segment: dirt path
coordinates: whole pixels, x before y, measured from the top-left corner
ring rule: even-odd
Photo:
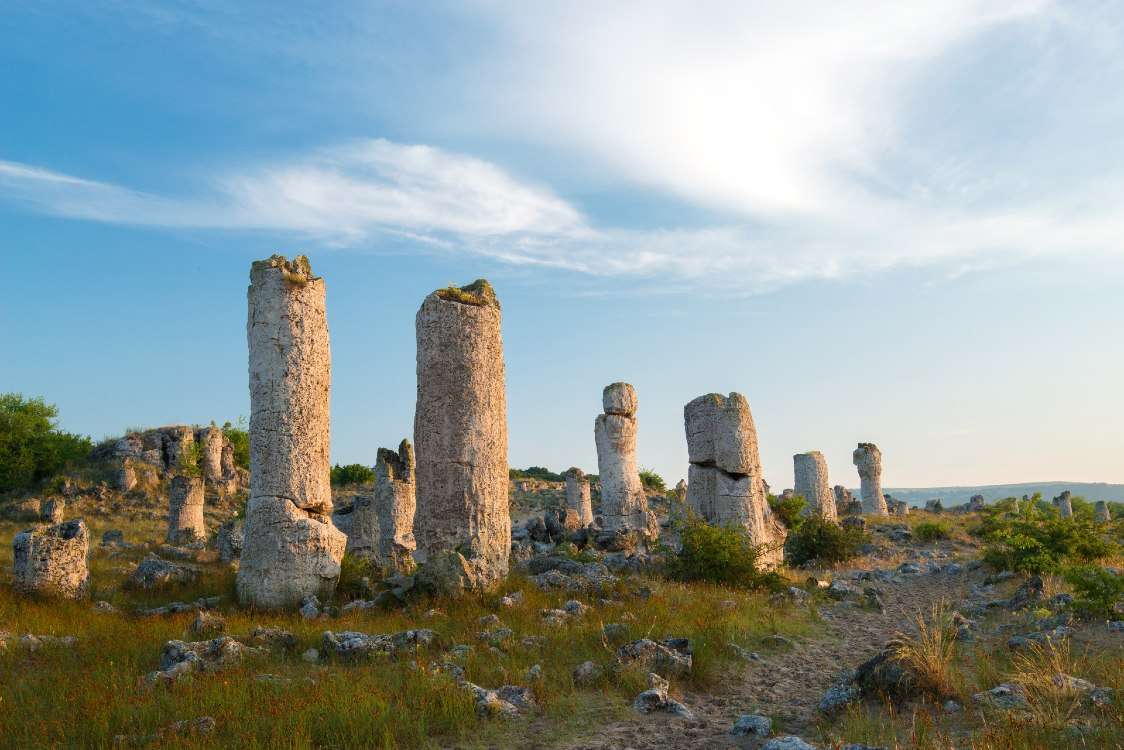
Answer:
[[[802,638],[789,652],[762,654],[763,661],[736,666],[711,692],[685,692],[677,696],[697,717],[693,722],[662,715],[639,716],[602,726],[591,727],[588,735],[565,746],[567,750],[678,749],[753,747],[754,741],[730,736],[729,729],[741,714],[759,713],[773,718],[775,733],[799,735],[809,740],[815,738],[819,700],[841,672],[853,668],[873,655],[898,632],[913,630],[918,611],[926,612],[943,599],[954,605],[962,599],[969,585],[966,574],[914,576],[902,584],[878,583],[886,606],[884,614],[841,603],[820,608],[826,630],[821,637]]]

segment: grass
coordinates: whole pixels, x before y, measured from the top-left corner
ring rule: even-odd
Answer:
[[[919,689],[936,699],[943,700],[954,698],[963,699],[963,680],[954,663],[957,652],[956,632],[950,621],[950,611],[946,602],[941,602],[933,606],[928,618],[920,612],[916,618],[917,635],[899,635],[896,655],[917,677]]]
[[[714,686],[733,657],[728,643],[757,644],[770,633],[798,637],[813,631],[809,610],[769,605],[764,594],[746,594],[715,585],[628,578],[614,595],[619,604],[604,604],[595,597],[579,597],[594,608],[583,618],[557,628],[543,623],[541,609],[558,606],[572,595],[541,592],[515,575],[500,592],[454,601],[422,600],[402,610],[355,612],[325,621],[306,621],[293,614],[255,614],[233,606],[233,570],[215,562],[196,585],[162,592],[125,592],[120,586],[129,565],[146,552],[136,548],[113,558],[92,550],[91,567],[93,598],[110,600],[121,612],[98,615],[88,602],[52,602],[18,596],[6,585],[0,586],[0,628],[16,634],[77,635],[74,648],[46,647],[33,653],[13,643],[0,660],[0,744],[23,747],[94,747],[110,745],[115,734],[148,735],[176,721],[207,715],[217,719],[216,733],[206,738],[165,740],[165,747],[282,748],[357,747],[400,748],[502,744],[525,747],[527,735],[548,728],[552,739],[585,731],[592,712],[606,720],[629,711],[629,703],[645,685],[640,669],[608,674],[598,686],[575,687],[571,671],[587,659],[607,667],[612,665],[616,647],[602,636],[604,622],[625,622],[629,638],[683,636],[692,638],[695,667],[690,679],[673,683],[673,690]],[[147,686],[143,676],[158,667],[161,646],[169,639],[188,639],[193,613],[149,618],[129,614],[137,608],[221,594],[228,635],[245,635],[261,624],[289,629],[299,640],[294,651],[261,657],[220,673],[195,676],[170,686]],[[446,659],[446,650],[456,643],[474,646],[463,663],[469,680],[485,687],[526,683],[525,674],[534,663],[542,666],[543,678],[532,685],[542,712],[528,719],[505,723],[476,719],[470,695],[445,675],[428,673],[428,664]],[[306,648],[319,647],[323,630],[358,630],[370,633],[394,632],[413,627],[431,627],[441,643],[409,657],[354,664],[329,660],[310,665],[299,657]],[[146,521],[105,523],[91,518],[91,537],[96,542],[107,527],[122,528],[128,541],[158,541],[164,531],[161,523]],[[515,643],[496,653],[477,638],[480,617],[494,612],[516,633]],[[14,524],[0,524],[0,575],[8,576]],[[524,591],[524,604],[510,609],[498,607],[499,595],[517,589]],[[278,684],[255,680],[263,672],[292,680]],[[542,637],[541,648],[518,645],[525,636]],[[426,618],[431,607],[444,614]]]

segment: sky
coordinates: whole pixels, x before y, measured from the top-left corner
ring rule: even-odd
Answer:
[[[757,423],[766,478],[775,489],[792,486],[794,452],[821,450],[834,483],[856,486],[851,452],[859,441],[879,444],[889,488],[1060,480],[1124,482],[1124,8],[1113,2],[918,0],[914,2],[456,2],[296,3],[13,0],[0,7],[0,247],[7,274],[0,300],[0,390],[42,396],[60,407],[62,428],[101,438],[134,426],[235,420],[248,415],[245,288],[253,259],[305,253],[326,283],[333,364],[332,455],[335,462],[373,464],[376,449],[411,435],[415,396],[414,313],[430,290],[487,276],[502,299],[511,465],[597,470],[593,426],[604,384],[633,382],[639,395],[638,461],[673,482],[687,474],[682,406],[707,392],[745,393]]]

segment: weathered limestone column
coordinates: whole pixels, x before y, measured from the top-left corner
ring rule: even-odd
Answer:
[[[854,499],[852,493],[847,489],[841,485],[836,485],[833,489],[835,501],[837,517],[843,515],[848,512],[847,508]]]
[[[985,500],[983,495],[978,494],[972,496],[969,501],[968,506],[968,511],[978,512],[983,510],[985,506]]]
[[[330,354],[323,279],[312,276],[307,258],[298,255],[292,262],[277,255],[252,265],[248,301],[249,374],[251,403],[250,434],[250,497],[247,507],[244,544],[236,584],[241,603],[267,609],[297,606],[309,594],[327,598],[334,591],[347,538],[332,525],[329,450]]]
[[[582,470],[576,467],[571,467],[565,474],[566,487],[565,491],[567,514],[567,520],[572,513],[576,518],[579,527],[585,527],[593,522],[593,516],[589,481]]]
[[[206,533],[204,517],[204,494],[202,477],[178,475],[171,479],[169,491],[169,509],[167,542],[174,545],[190,543],[206,539]]]
[[[1100,500],[1095,502],[1094,513],[1095,520],[1099,523],[1105,523],[1111,521],[1111,514],[1108,507],[1107,502],[1103,500]]]
[[[62,523],[65,517],[66,501],[63,497],[52,497],[42,502],[41,509],[41,520],[46,523],[53,524],[58,524]]]
[[[374,500],[379,529],[377,560],[382,568],[407,571],[414,567],[413,553],[417,546],[413,532],[416,504],[416,467],[413,447],[407,439],[403,439],[397,452],[382,447],[378,450],[375,468]]]
[[[763,564],[776,564],[782,559],[785,529],[768,506],[766,486],[762,474],[756,429],[747,400],[740,393],[710,394],[696,398],[684,406],[684,419],[690,465],[688,474],[687,501],[693,511],[709,523],[716,525],[734,524],[743,527],[754,545],[764,547]]]
[[[1058,510],[1061,518],[1070,518],[1073,514],[1071,498],[1071,491],[1065,490],[1058,496],[1054,498],[1053,503]]]
[[[604,530],[612,534],[635,533],[652,540],[658,536],[658,525],[649,509],[636,461],[637,423],[637,399],[634,387],[628,383],[618,382],[605,387],[603,391],[603,414],[598,415],[595,421],[595,438],[601,487],[601,517]]]
[[[888,509],[882,489],[881,480],[882,463],[880,450],[872,443],[859,443],[853,454],[853,462],[857,468],[861,483],[861,493],[863,512],[867,514],[887,515]]]
[[[834,495],[828,481],[828,471],[825,459],[820,451],[812,451],[794,455],[795,493],[804,497],[809,513],[819,513],[829,520],[835,521],[837,517]]]
[[[680,479],[678,483],[675,486],[673,491],[676,498],[679,502],[686,502],[688,486],[686,479]]]
[[[79,598],[87,595],[89,576],[87,562],[89,539],[88,529],[81,519],[75,519],[57,525],[23,531],[13,538],[13,561],[14,587],[20,591],[64,598]]]
[[[419,562],[423,562],[422,579],[440,591],[454,592],[489,589],[507,575],[510,546],[505,378],[500,305],[490,284],[483,278],[466,287],[437,290],[426,297],[416,316],[417,354],[417,400],[414,429],[417,504],[414,528]]]
[[[115,483],[119,491],[127,493],[135,488],[138,482],[132,458],[126,457],[121,459],[121,462],[115,476]]]
[[[200,430],[196,435],[196,441],[200,443],[202,447],[200,462],[200,467],[204,480],[208,483],[220,485],[224,478],[222,462],[223,455],[224,435],[223,431],[214,424]]]

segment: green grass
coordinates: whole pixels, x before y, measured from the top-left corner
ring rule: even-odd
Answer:
[[[446,744],[526,746],[525,736],[548,727],[553,739],[586,730],[592,713],[604,721],[629,712],[628,704],[644,686],[640,669],[608,674],[600,685],[578,688],[572,683],[572,669],[587,659],[610,667],[616,648],[601,636],[604,622],[626,622],[630,638],[684,636],[693,639],[695,673],[678,687],[702,688],[717,684],[732,655],[728,643],[753,644],[773,632],[796,638],[811,633],[812,617],[807,609],[776,608],[761,595],[736,592],[719,586],[634,578],[621,583],[616,605],[601,604],[595,597],[578,597],[594,608],[583,618],[557,628],[542,623],[541,609],[558,606],[572,595],[540,592],[527,581],[514,576],[500,592],[456,601],[419,601],[400,611],[353,613],[329,620],[306,622],[294,614],[255,614],[235,607],[233,570],[221,564],[206,565],[206,574],[197,585],[153,593],[121,590],[128,564],[144,556],[141,548],[113,558],[91,552],[92,597],[111,601],[121,613],[97,614],[88,602],[42,601],[17,595],[5,584],[0,587],[0,628],[18,636],[27,633],[78,636],[74,648],[47,647],[33,653],[14,643],[0,657],[0,734],[5,745],[23,747],[107,747],[116,734],[147,735],[175,721],[207,715],[217,719],[217,731],[207,738],[166,740],[162,747],[285,748],[344,747],[411,748]],[[130,614],[133,609],[221,594],[228,635],[248,635],[257,625],[275,625],[295,633],[300,643],[292,653],[270,654],[216,674],[199,674],[170,686],[148,686],[143,677],[158,668],[161,646],[169,639],[188,639],[193,614],[141,618]],[[426,667],[454,644],[472,644],[473,650],[463,663],[469,680],[485,687],[527,683],[524,674],[534,664],[542,665],[544,678],[532,685],[542,713],[508,724],[476,718],[469,694],[444,675],[427,673]],[[354,664],[325,661],[312,665],[299,658],[304,649],[320,646],[323,630],[358,630],[370,633],[394,632],[413,627],[430,627],[439,634],[439,645],[409,656]],[[516,633],[515,643],[496,654],[477,638],[480,616],[494,612]],[[127,541],[160,540],[162,523],[94,522],[90,539],[96,544],[105,528],[124,528]],[[6,580],[11,566],[11,539],[19,525],[0,523],[0,573]],[[512,610],[497,606],[501,593],[523,589],[525,602]],[[254,680],[261,672],[291,678],[292,682],[278,685]],[[528,635],[545,638],[543,647],[523,647],[517,642]],[[634,594],[642,585],[652,589],[647,600]],[[733,599],[737,606],[728,610],[719,603]],[[445,613],[426,619],[430,607]]]

